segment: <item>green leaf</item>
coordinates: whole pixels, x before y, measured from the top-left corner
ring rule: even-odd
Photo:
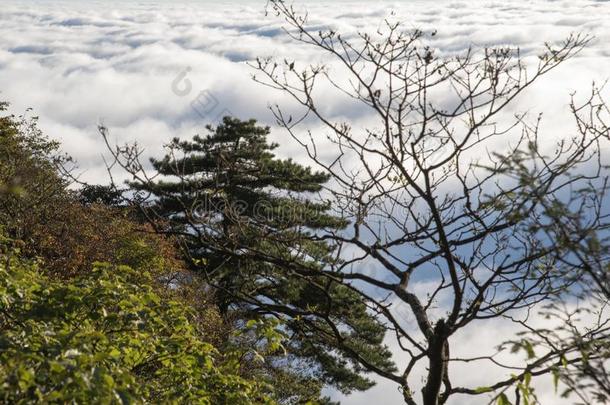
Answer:
[[[496,403],[498,405],[512,405],[505,393],[501,393],[498,397]]]
[[[530,372],[526,372],[524,375],[524,380],[526,388],[527,387],[529,387],[531,382],[531,378],[532,376]]]
[[[523,342],[524,347],[526,351],[529,360],[535,358],[535,353],[534,349],[532,345],[529,341],[524,339]]]
[[[554,366],[551,370],[552,375],[553,379],[554,392],[557,393],[559,379],[560,377],[559,370],[555,367]]]

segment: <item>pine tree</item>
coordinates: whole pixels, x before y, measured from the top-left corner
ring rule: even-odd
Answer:
[[[134,181],[131,185],[140,196],[148,194],[150,203],[144,207],[144,212],[155,219],[162,218],[165,225],[160,231],[180,236],[192,265],[216,289],[220,308],[227,317],[235,315],[244,326],[249,321],[272,317],[280,319],[287,337],[286,352],[266,363],[264,373],[271,379],[277,379],[280,394],[287,403],[302,403],[308,400],[318,400],[323,385],[330,385],[344,392],[368,389],[374,383],[361,375],[364,370],[363,365],[389,371],[394,369],[388,348],[383,344],[384,328],[368,310],[361,296],[346,286],[321,276],[320,269],[334,260],[334,247],[315,238],[317,229],[342,229],[347,223],[330,213],[330,205],[313,199],[328,180],[328,176],[298,164],[290,159],[278,159],[273,152],[279,145],[267,142],[270,128],[258,126],[255,120],[244,121],[226,117],[217,128],[207,127],[210,133],[207,137],[195,136],[192,141],[172,140],[164,159],[150,159],[158,176],[151,180]]]

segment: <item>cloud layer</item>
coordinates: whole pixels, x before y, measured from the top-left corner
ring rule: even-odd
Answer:
[[[267,108],[269,103],[285,101],[276,93],[251,81],[252,69],[245,64],[258,56],[289,56],[306,62],[320,59],[316,49],[296,46],[281,30],[281,20],[265,14],[265,2],[208,2],[204,1],[156,2],[36,1],[4,1],[0,14],[0,98],[13,102],[13,111],[19,113],[32,106],[41,119],[41,125],[48,134],[63,141],[65,150],[78,160],[88,180],[100,179],[102,146],[95,126],[102,121],[119,141],[138,141],[154,153],[163,142],[174,136],[189,136],[201,130],[204,125],[229,112],[243,118],[254,117],[271,124],[272,118]],[[604,80],[610,73],[607,68],[610,55],[610,28],[604,27],[605,18],[610,12],[610,2],[584,1],[561,1],[409,2],[303,2],[309,11],[313,26],[333,26],[342,31],[375,30],[391,10],[410,27],[439,31],[432,44],[442,53],[460,52],[470,46],[510,44],[520,46],[524,54],[535,52],[546,41],[559,41],[573,31],[593,33],[597,40],[580,57],[563,67],[531,101],[538,110],[565,106],[569,91],[588,88],[592,80]],[[349,115],[342,106],[342,99],[325,100],[328,109],[342,116]],[[184,82],[179,83],[178,92],[172,90],[172,83],[182,72],[191,86],[187,89]],[[284,140],[282,150],[287,154],[299,154],[294,144]],[[551,100],[565,100],[561,105],[549,106]],[[279,140],[286,135],[275,133]]]

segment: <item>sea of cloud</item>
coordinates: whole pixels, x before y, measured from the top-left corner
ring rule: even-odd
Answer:
[[[20,114],[32,107],[31,113],[40,117],[40,126],[46,134],[61,141],[64,150],[78,161],[81,180],[99,182],[108,180],[102,156],[107,153],[97,128],[101,123],[110,129],[111,139],[119,143],[137,141],[149,155],[158,155],[164,142],[176,136],[186,137],[205,132],[204,125],[216,123],[223,114],[256,119],[273,126],[274,121],[268,106],[275,103],[293,108],[288,97],[252,81],[253,70],[247,63],[263,56],[290,57],[300,63],[323,60],[315,48],[297,46],[283,33],[281,20],[266,12],[265,1],[94,1],[4,0],[0,7],[0,99],[11,102],[11,113]],[[542,128],[550,140],[574,127],[567,112],[570,93],[588,94],[593,81],[600,83],[610,78],[610,2],[599,0],[512,0],[458,1],[454,0],[362,1],[301,1],[296,6],[307,8],[313,28],[331,26],[342,32],[375,31],[390,11],[408,27],[438,32],[431,41],[439,56],[463,52],[469,47],[505,45],[519,46],[523,56],[533,55],[540,51],[545,41],[558,42],[573,32],[593,35],[594,39],[582,53],[543,79],[514,107],[515,111],[531,110],[546,113]],[[510,335],[511,325],[487,324],[475,329],[474,334],[456,336],[455,345],[469,351],[476,339],[476,348],[488,347],[491,351],[499,335]],[[381,381],[375,389],[343,399],[348,404],[401,404],[395,384]],[[324,100],[325,109],[331,117],[366,122],[368,111],[361,109],[347,108],[343,98],[329,94]],[[304,153],[287,134],[276,129],[272,137],[281,144],[279,154],[305,161]],[[482,369],[475,373],[459,375],[459,380],[475,386],[495,371]],[[560,403],[552,394],[550,379],[541,385],[550,404]]]
[[[315,48],[296,46],[282,31],[282,21],[266,13],[265,1],[218,2],[196,1],[155,2],[149,1],[3,1],[0,14],[0,99],[12,102],[12,112],[19,113],[32,106],[45,133],[62,141],[66,151],[79,161],[84,181],[104,180],[105,176],[101,155],[104,150],[97,129],[99,123],[106,125],[116,141],[137,141],[152,154],[158,153],[161,144],[174,136],[188,136],[203,132],[204,124],[217,122],[220,116],[230,113],[242,118],[252,117],[273,125],[273,119],[268,109],[270,103],[290,104],[286,97],[251,81],[252,68],[246,63],[260,56],[289,56],[299,61],[315,61],[321,57]],[[309,10],[312,26],[332,26],[341,31],[375,30],[391,10],[409,27],[438,31],[432,42],[439,54],[459,52],[469,47],[509,44],[520,47],[523,55],[540,50],[544,41],[558,42],[572,32],[583,32],[595,35],[595,40],[587,50],[544,80],[526,99],[531,105],[519,107],[544,111],[552,117],[549,129],[566,127],[556,117],[569,100],[569,93],[574,90],[587,91],[592,81],[601,81],[609,77],[610,33],[607,22],[610,4],[602,1],[456,1],[358,2],[300,2]],[[323,101],[327,110],[338,117],[363,119],[367,114],[360,109],[346,109],[343,98],[329,97]],[[279,131],[273,134],[281,142],[283,154],[297,156],[303,153]]]

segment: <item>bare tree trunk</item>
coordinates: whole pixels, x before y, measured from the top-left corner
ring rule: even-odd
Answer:
[[[428,352],[429,366],[427,381],[422,390],[424,405],[438,405],[440,396],[441,385],[446,376],[448,356],[448,349],[447,338],[445,328],[445,322],[442,318],[436,324],[432,335],[429,340]]]

